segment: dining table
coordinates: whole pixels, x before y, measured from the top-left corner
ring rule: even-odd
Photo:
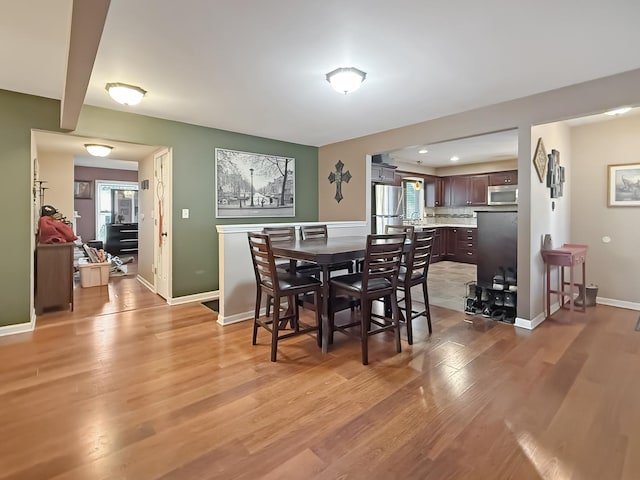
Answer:
[[[302,261],[315,263],[320,267],[322,275],[322,303],[321,307],[322,327],[322,350],[325,354],[328,350],[329,326],[328,314],[329,298],[329,273],[331,265],[365,258],[367,235],[358,236],[342,236],[308,239],[300,239],[272,242],[272,249],[274,256],[290,259],[291,263],[291,271],[295,272],[297,261]],[[405,246],[406,251],[410,245],[408,241]]]

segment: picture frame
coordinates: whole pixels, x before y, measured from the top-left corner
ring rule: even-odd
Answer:
[[[608,173],[607,178],[607,207],[640,207],[640,163],[629,163],[627,164],[611,164],[607,166]]]
[[[93,181],[78,180],[74,180],[74,199],[93,199]]]
[[[219,148],[215,148],[215,192],[216,218],[295,217],[295,158],[268,154],[246,152]]]
[[[547,164],[547,155],[542,138],[541,136],[538,140],[537,144],[533,158],[533,162],[538,176],[541,183],[544,183]]]

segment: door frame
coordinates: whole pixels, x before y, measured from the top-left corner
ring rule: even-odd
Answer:
[[[173,208],[172,189],[172,148],[167,147],[161,149],[154,153],[153,200],[153,207],[154,231],[153,240],[154,244],[153,251],[153,261],[154,287],[155,293],[159,295],[167,301],[167,303],[171,303],[173,289],[172,286],[172,262],[173,256],[172,243]],[[166,170],[166,181],[164,186],[164,206],[163,229],[167,234],[165,242],[165,249],[168,253],[166,260],[167,274],[167,291],[165,297],[159,286],[159,281],[156,264],[159,252],[160,234],[158,223],[160,216],[159,206],[157,201],[158,197],[159,181],[157,173],[159,158],[167,153],[167,161],[164,167]]]

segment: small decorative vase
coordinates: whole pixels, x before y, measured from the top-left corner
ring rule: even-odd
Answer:
[[[552,243],[551,235],[549,234],[545,234],[544,237],[543,244],[542,248],[544,249],[542,250],[549,250],[553,248]]]

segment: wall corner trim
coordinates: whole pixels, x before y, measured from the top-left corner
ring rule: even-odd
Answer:
[[[166,300],[169,305],[177,305],[196,302],[200,302],[200,303],[219,299],[219,290],[211,291],[195,294],[177,297],[173,297]]]
[[[36,318],[35,310],[32,310],[30,321],[28,322],[3,326],[0,326],[0,337],[3,336],[32,332],[35,328]]]
[[[546,320],[546,312],[542,312],[531,320],[518,317],[516,318],[515,327],[521,328],[529,330],[533,330]],[[551,316],[560,309],[559,305],[556,301],[551,307]]]
[[[155,289],[154,285],[153,285],[141,276],[139,275],[138,274],[136,278],[138,282],[139,282],[154,294],[157,293]]]

